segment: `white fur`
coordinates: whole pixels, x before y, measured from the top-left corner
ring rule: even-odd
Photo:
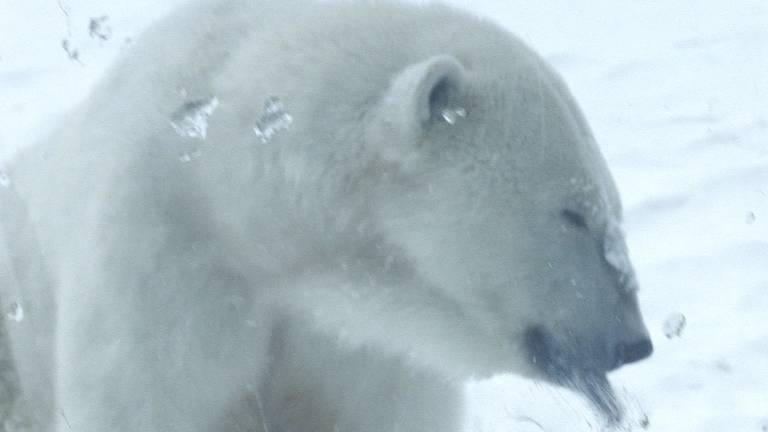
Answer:
[[[53,137],[20,157],[10,175],[29,209],[29,221],[42,249],[26,259],[44,263],[55,287],[56,339],[37,346],[39,356],[55,360],[55,380],[29,385],[31,393],[47,386],[57,408],[31,405],[43,430],[87,432],[250,431],[457,431],[461,418],[461,382],[506,371],[538,377],[521,340],[527,326],[546,325],[562,340],[575,340],[596,346],[645,333],[633,293],[621,290],[602,256],[601,239],[611,237],[612,253],[625,251],[619,231],[605,234],[606,226],[620,222],[620,206],[614,186],[584,120],[558,77],[519,41],[494,25],[441,6],[416,7],[385,2],[220,1],[194,3],[153,26]],[[178,157],[196,144],[177,135],[168,120],[183,103],[215,96],[218,100],[198,159],[183,164]],[[270,96],[279,96],[294,122],[264,144],[251,131]],[[591,225],[589,234],[565,225],[559,212],[565,207],[582,210]],[[459,108],[468,112],[453,125],[442,120],[440,110]],[[24,374],[50,376],[46,361]],[[53,320],[40,309],[27,320]],[[631,280],[629,261],[613,256],[622,266]]]

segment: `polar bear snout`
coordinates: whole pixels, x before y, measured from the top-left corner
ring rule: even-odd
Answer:
[[[524,341],[531,363],[541,371],[547,378],[559,383],[565,380],[571,375],[580,371],[588,371],[607,372],[617,369],[622,366],[648,358],[653,353],[653,344],[647,336],[639,336],[636,340],[626,341],[606,341],[598,343],[590,343],[586,341],[573,342],[566,344],[560,343],[551,332],[539,326],[532,326],[527,329],[524,336]],[[606,350],[590,347],[599,347],[600,345],[607,346]]]
[[[571,334],[567,342],[561,342],[553,332],[540,326],[535,325],[528,328],[524,334],[524,343],[531,363],[542,375],[545,380],[581,393],[591,401],[608,419],[619,420],[622,415],[622,408],[615,398],[611,386],[606,377],[606,373],[623,366],[649,357],[653,351],[653,346],[649,338],[643,335],[632,341],[607,341],[596,338],[577,340]]]
[[[644,337],[638,340],[630,342],[622,342],[617,345],[615,356],[615,368],[642,360],[649,357],[653,352],[653,345],[649,338]]]
[[[652,350],[651,342],[647,338],[633,343],[618,343],[615,350],[607,350],[599,349],[600,343],[591,343],[587,341],[570,339],[568,343],[560,342],[552,332],[540,326],[531,326],[524,332],[524,343],[529,355],[530,362],[542,375],[545,380],[581,393],[585,397],[612,423],[620,421],[623,416],[623,407],[616,397],[612,387],[605,374],[625,364],[648,356]],[[614,358],[604,353],[614,353]]]

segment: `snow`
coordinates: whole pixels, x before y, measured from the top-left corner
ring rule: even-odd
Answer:
[[[633,292],[637,290],[637,283],[632,264],[629,258],[628,251],[624,238],[624,232],[616,221],[608,220],[606,224],[606,231],[603,243],[604,255],[606,261],[618,272],[619,280],[626,288],[629,292]]]
[[[23,321],[24,317],[24,310],[21,304],[17,303],[18,302],[14,302],[10,304],[9,310],[6,314],[6,318],[10,320],[15,322],[19,322]]]
[[[262,114],[253,129],[254,133],[260,140],[264,144],[268,143],[273,137],[279,131],[288,129],[290,125],[293,121],[293,117],[287,112],[279,98],[275,97],[269,97],[265,103]]]
[[[629,410],[626,430],[669,432],[760,432],[768,429],[768,115],[768,4],[764,0],[702,1],[674,0],[595,0],[587,3],[564,0],[447,0],[503,24],[546,56],[567,80],[591,124],[615,176],[625,204],[624,228],[639,283],[639,297],[657,351],[650,360],[620,369],[610,377]],[[0,0],[0,161],[7,158],[50,128],[61,114],[83,98],[96,79],[141,29],[180,1],[139,0]],[[469,385],[467,431],[600,431],[600,422],[582,399],[564,390],[514,377],[502,377]],[[666,319],[685,315],[686,327],[679,337],[664,337]],[[69,56],[61,45],[67,40]]]
[[[465,108],[461,107],[456,108],[446,108],[441,111],[441,116],[445,122],[451,125],[456,124],[459,119],[467,117],[467,112]]]
[[[219,102],[215,96],[204,100],[198,100],[186,102],[175,112],[171,115],[171,124],[177,134],[184,138],[205,140],[207,136],[208,120],[218,106]]]

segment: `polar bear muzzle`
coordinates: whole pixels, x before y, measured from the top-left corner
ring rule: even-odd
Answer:
[[[575,341],[565,344],[558,341],[551,332],[540,326],[531,326],[525,331],[524,342],[531,362],[543,375],[546,380],[581,393],[611,422],[619,422],[623,415],[623,411],[606,376],[607,372],[618,368],[623,365],[638,361],[649,357],[653,350],[652,344],[646,336],[632,342],[616,342],[614,349],[607,349],[608,355],[600,354],[600,350],[590,348],[591,345]]]

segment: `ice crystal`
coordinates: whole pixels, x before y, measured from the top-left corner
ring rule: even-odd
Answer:
[[[0,187],[8,187],[10,184],[10,179],[6,172],[1,169],[0,170]]]

